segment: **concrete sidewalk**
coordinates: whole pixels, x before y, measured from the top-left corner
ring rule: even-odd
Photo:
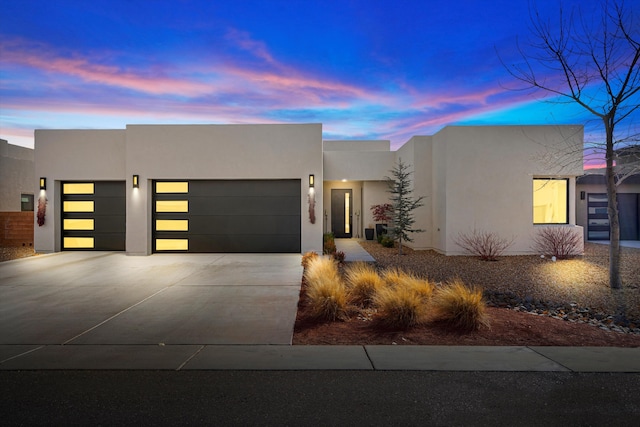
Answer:
[[[449,371],[553,372],[640,372],[640,348],[583,347],[449,346],[300,346],[278,345],[35,345],[0,345],[0,370],[318,370]]]

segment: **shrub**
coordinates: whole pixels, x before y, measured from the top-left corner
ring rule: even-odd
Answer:
[[[347,269],[345,273],[348,290],[349,299],[355,304],[365,307],[371,305],[375,293],[385,285],[384,281],[378,274],[373,266],[367,263],[361,262],[351,264]]]
[[[346,289],[338,270],[336,262],[333,259],[321,257],[315,257],[309,263],[304,275],[307,283],[306,294],[308,301],[310,310],[313,317],[329,320],[335,320],[345,317],[347,310],[347,296]]]
[[[377,242],[380,244],[382,244],[382,241],[385,236],[382,234],[378,234],[377,237]]]
[[[340,264],[344,263],[346,255],[343,251],[337,251],[332,254],[333,259],[335,260]]]
[[[323,236],[323,254],[331,255],[335,253],[337,250],[335,243],[334,233],[325,233]]]
[[[472,233],[460,233],[454,239],[454,243],[473,255],[479,256],[482,260],[489,261],[496,261],[498,257],[515,242],[513,238],[508,239],[499,236],[492,232],[474,229]]]
[[[459,279],[455,279],[437,291],[433,298],[433,309],[437,318],[450,324],[457,328],[467,331],[476,330],[482,325],[489,326],[488,319],[486,313],[486,304],[483,298],[482,290],[468,287]]]
[[[581,233],[576,233],[575,230],[569,227],[550,227],[539,228],[533,238],[533,244],[532,249],[537,252],[543,255],[555,256],[558,259],[565,259],[573,256],[580,255],[583,242],[583,237]]]
[[[394,239],[384,234],[380,242],[382,246],[388,248],[393,248],[394,246]]]
[[[392,217],[393,211],[393,206],[388,203],[383,204],[372,205],[370,209],[372,212],[373,217],[375,221],[385,223],[390,221]]]
[[[303,254],[301,264],[305,270],[308,266],[310,261],[318,256],[317,252],[310,251]]]

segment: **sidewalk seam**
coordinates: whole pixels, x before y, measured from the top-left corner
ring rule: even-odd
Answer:
[[[7,362],[20,357],[36,351],[46,347],[46,345],[41,345],[38,347],[19,354],[0,361],[0,364]]]
[[[67,345],[72,341],[86,334],[99,327],[120,315],[139,305],[157,295],[167,290],[169,286],[159,290],[140,301],[128,307],[113,315],[99,323],[64,342],[60,345]]]
[[[526,348],[543,357],[546,359],[551,361],[566,369],[570,372],[577,372],[565,365],[537,351],[529,346],[526,346]]]
[[[367,350],[367,346],[363,345],[362,347],[364,351],[366,356],[370,363],[373,370],[376,371],[377,371],[377,369]]]
[[[206,347],[205,345],[201,345],[199,349],[197,350],[190,356],[176,369],[174,370],[179,371],[196,356]]]

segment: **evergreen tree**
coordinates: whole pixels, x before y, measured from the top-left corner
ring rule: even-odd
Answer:
[[[415,233],[424,232],[424,230],[412,228],[415,221],[413,211],[417,208],[423,206],[423,196],[416,199],[412,195],[413,190],[410,177],[412,173],[407,165],[400,159],[391,171],[393,178],[385,177],[389,188],[388,192],[391,193],[390,201],[393,207],[391,216],[392,220],[392,224],[387,228],[392,238],[398,242],[399,255],[402,255],[402,242],[406,241],[410,242],[414,240],[409,235],[409,233]]]

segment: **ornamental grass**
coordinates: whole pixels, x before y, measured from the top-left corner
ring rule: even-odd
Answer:
[[[375,293],[385,285],[384,280],[380,277],[375,269],[371,264],[362,262],[357,262],[348,266],[345,273],[349,299],[353,304],[363,307],[371,306]]]
[[[347,291],[340,275],[336,261],[332,259],[318,256],[310,260],[304,274],[307,285],[306,292],[306,296],[308,300],[308,305],[311,315],[316,318],[333,321],[344,318],[347,312]]]
[[[387,285],[377,290],[373,300],[375,305],[379,310],[381,323],[390,328],[406,329],[412,326],[422,323],[425,319],[428,312],[428,306],[434,287],[432,283],[396,269],[386,270],[383,276]]]
[[[486,306],[481,289],[465,285],[463,281],[459,279],[454,279],[436,292],[432,300],[432,307],[436,318],[461,330],[468,331],[476,330],[482,326],[490,326],[486,312]]]

